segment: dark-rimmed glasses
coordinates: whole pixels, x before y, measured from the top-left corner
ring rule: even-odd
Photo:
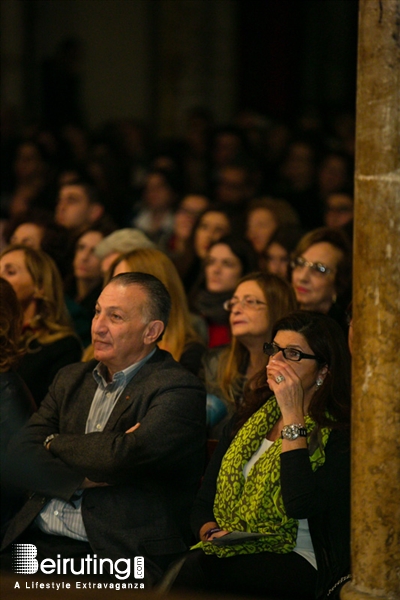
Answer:
[[[304,353],[301,351],[290,347],[282,348],[278,346],[275,342],[270,343],[264,343],[263,348],[263,352],[269,356],[274,356],[281,351],[286,360],[297,362],[303,359],[313,359],[318,360],[318,356]]]

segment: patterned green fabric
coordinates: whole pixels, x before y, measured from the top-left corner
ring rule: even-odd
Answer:
[[[280,457],[283,441],[279,439],[256,461],[245,480],[243,473],[243,468],[258,449],[266,435],[282,415],[274,395],[244,424],[233,440],[223,459],[217,481],[217,488],[214,504],[214,514],[218,526],[229,531],[247,531],[268,534],[267,537],[235,545],[220,547],[208,542],[197,544],[208,554],[216,554],[222,558],[238,554],[247,554],[268,551],[279,553],[287,553],[293,550],[296,544],[298,521],[287,517],[282,498],[280,482]],[[321,428],[319,438],[320,442],[310,457],[311,466],[314,471],[326,461],[324,451],[331,429]],[[305,420],[309,441],[316,424],[307,414]]]

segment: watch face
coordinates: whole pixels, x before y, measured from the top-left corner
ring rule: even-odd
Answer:
[[[298,438],[299,436],[299,427],[295,425],[291,425],[287,426],[284,426],[282,432],[282,437],[289,440],[294,440]]]
[[[285,425],[282,430],[281,435],[283,439],[291,440],[295,440],[299,437],[307,437],[307,431],[305,427],[301,425],[295,424]]]

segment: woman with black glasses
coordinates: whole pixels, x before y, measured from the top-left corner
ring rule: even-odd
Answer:
[[[345,309],[350,299],[351,269],[351,246],[347,235],[340,229],[322,227],[309,232],[301,238],[293,254],[291,264],[291,280],[299,306],[303,310],[320,312],[329,315],[337,321],[345,332],[347,331]]]
[[[336,322],[328,317],[314,312],[296,311],[278,321],[273,328],[271,340],[263,347],[270,359],[256,388],[245,395],[245,401],[230,424],[213,455],[194,506],[192,521],[193,530],[200,541],[187,557],[175,582],[175,587],[258,596],[274,600],[339,598],[340,586],[349,579],[349,545],[350,480],[349,451],[350,390],[350,358],[345,337]]]

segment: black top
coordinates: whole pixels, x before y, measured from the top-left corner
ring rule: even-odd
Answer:
[[[307,519],[317,562],[318,572],[316,595],[317,599],[325,598],[328,591],[341,578],[349,573],[350,559],[350,445],[348,432],[333,430],[330,435],[325,450],[325,464],[315,471],[312,470],[307,449],[298,449],[281,453],[281,488],[286,511],[289,517],[297,519]],[[223,456],[231,443],[232,420],[226,428],[207,468],[203,482],[195,501],[191,519],[192,529],[197,538],[201,527],[207,522],[214,521],[213,506],[216,489],[216,482]],[[330,600],[338,596],[330,594]]]
[[[179,363],[189,371],[198,377],[202,367],[202,358],[206,351],[206,347],[202,343],[198,342],[191,342],[185,346],[179,361]]]
[[[0,373],[0,458],[1,472],[3,472],[6,451],[9,443],[14,434],[22,428],[36,408],[34,401],[27,387],[19,375],[14,371]],[[1,528],[17,509],[22,498],[18,493],[2,483],[1,490]]]
[[[17,370],[19,374],[25,382],[38,406],[47,394],[50,385],[60,368],[72,363],[80,361],[82,356],[82,347],[77,337],[70,335],[48,344],[41,344],[35,339],[30,346],[30,350],[22,357]]]

